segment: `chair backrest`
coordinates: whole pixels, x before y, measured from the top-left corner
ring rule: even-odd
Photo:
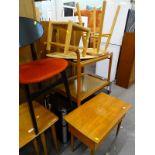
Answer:
[[[43,32],[43,28],[41,24],[37,21],[36,20],[24,17],[19,17],[19,47],[22,47],[32,44],[40,38],[42,37],[44,30]]]

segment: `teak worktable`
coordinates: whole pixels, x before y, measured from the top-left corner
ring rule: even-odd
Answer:
[[[78,107],[79,105],[80,107],[81,101],[82,101],[99,90],[107,86],[111,87],[110,86],[110,75],[111,71],[112,59],[113,54],[112,53],[108,53],[104,55],[99,56],[95,58],[84,60],[80,60],[79,52],[77,52],[77,61],[72,61],[70,60],[71,65],[75,66],[77,69],[77,75],[70,78],[69,79],[69,84],[72,100],[76,102]],[[94,75],[86,74],[82,73],[81,69],[86,65],[94,63],[101,60],[106,60],[104,59],[109,59],[108,77],[108,79],[104,79],[98,76]],[[57,90],[64,95],[65,95],[65,90],[62,84],[56,87]]]

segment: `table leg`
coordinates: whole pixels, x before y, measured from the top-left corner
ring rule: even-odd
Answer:
[[[108,71],[108,81],[110,82],[111,73],[112,63],[113,55],[112,52],[109,58],[109,62]]]
[[[66,34],[65,43],[64,53],[67,54],[69,50],[71,38],[72,32],[72,25],[73,25],[72,21],[69,21]]]
[[[72,133],[71,134],[71,145],[72,153],[74,150],[74,137]]]
[[[68,101],[71,107],[72,107],[71,93],[70,92],[69,84],[66,73],[64,70],[63,72],[61,72],[62,81],[63,81],[65,87],[66,95],[68,99]]]
[[[116,133],[116,138],[119,132],[122,121],[122,119],[118,125]]]

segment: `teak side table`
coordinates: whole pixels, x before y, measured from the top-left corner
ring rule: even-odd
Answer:
[[[122,101],[121,100],[103,93],[101,93],[96,96],[71,112],[63,118],[68,122],[69,130],[71,133],[71,145],[73,150],[74,148],[74,136],[76,137],[83,143],[89,147],[91,151],[91,155],[95,155],[95,151],[97,148],[104,140],[108,135],[111,130],[117,125],[118,125],[117,129],[116,136],[118,135],[121,123],[125,115],[131,107],[131,105]]]

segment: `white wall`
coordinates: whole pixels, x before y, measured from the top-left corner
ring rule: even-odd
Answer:
[[[44,18],[45,20],[49,20],[50,17],[51,20],[55,20],[58,19],[61,15],[62,17],[63,11],[63,3],[62,1],[64,0],[50,0],[52,1],[47,1],[35,2],[35,6],[39,8],[39,9],[42,14],[41,18]]]
[[[121,6],[121,7],[114,30],[110,43],[109,48],[108,46],[108,51],[113,52],[113,58],[111,72],[111,76],[110,81],[114,81],[115,79],[116,72],[119,55],[120,51],[120,47],[122,43],[126,21],[128,10],[130,7],[131,9],[131,4],[128,2],[123,1],[125,2],[120,1],[115,3],[110,1],[109,4],[107,2],[107,6],[105,16],[105,20],[103,28],[103,32],[105,33],[107,32],[108,34],[110,26],[112,22],[115,11],[118,4],[122,5]],[[109,77],[108,76],[108,60],[104,60],[96,63],[96,74],[105,78]],[[101,48],[105,46],[104,45],[105,39],[102,39]]]
[[[80,3],[80,9],[85,9],[86,8],[87,0],[62,0],[64,4],[64,2],[73,2],[78,3],[76,2]]]

